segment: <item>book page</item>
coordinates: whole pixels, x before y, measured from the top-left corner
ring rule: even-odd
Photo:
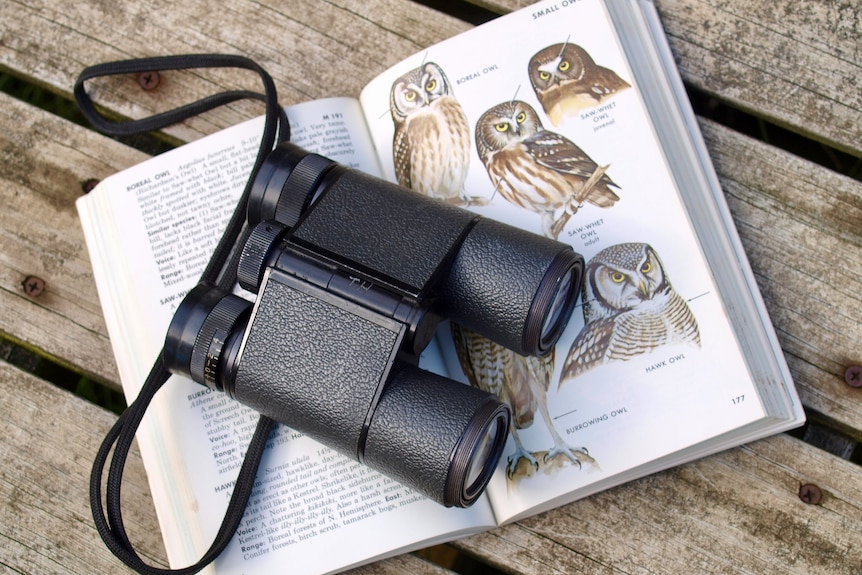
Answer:
[[[244,187],[256,155],[263,127],[262,116],[169,152],[108,178],[78,204],[109,332],[128,401],[137,394],[161,346],[174,311],[187,291],[194,287]],[[450,510],[282,425],[271,436],[241,528],[226,551],[215,561],[215,571],[228,574],[278,572],[288,564],[292,573],[324,573],[399,552],[404,548],[457,536],[493,521],[486,499],[469,510]],[[213,541],[259,415],[226,396],[174,375],[155,399],[137,434],[171,565],[185,566],[197,561]],[[294,143],[371,174],[379,174],[379,167],[356,100],[338,98],[311,102],[287,109]],[[440,372],[444,362],[432,345],[422,356],[421,366]]]
[[[499,520],[507,520],[634,477],[639,472],[674,461],[673,454],[704,453],[707,449],[683,451],[766,417],[702,251],[696,227],[716,222],[691,222],[640,93],[601,0],[539,2],[414,55],[372,81],[360,97],[386,177],[420,192],[571,245],[586,261],[582,298],[553,354],[540,360],[518,357],[502,362],[495,377],[476,378],[471,384],[487,389],[502,389],[517,414],[507,451],[489,490]],[[476,336],[457,331],[455,338],[440,338],[453,375],[464,361],[479,367],[484,359],[468,352]]]

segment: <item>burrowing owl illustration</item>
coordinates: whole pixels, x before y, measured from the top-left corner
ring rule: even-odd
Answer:
[[[663,345],[689,342],[699,347],[701,342],[698,324],[686,301],[674,290],[658,254],[648,243],[622,243],[605,248],[595,255],[586,266],[582,295],[585,325],[571,346],[562,371],[560,386],[566,381],[596,366],[613,361],[628,360],[638,355],[648,353]]]
[[[510,480],[532,475],[541,467],[548,469],[558,468],[568,463],[580,466],[584,463],[595,464],[595,460],[590,456],[585,448],[573,448],[566,444],[555,428],[547,404],[547,394],[554,369],[554,351],[544,357],[522,356],[474,332],[453,323],[451,327],[454,342],[462,369],[473,386],[495,395],[502,401],[510,405],[513,416],[513,425],[510,429],[516,445],[516,451],[508,456],[507,475]],[[552,438],[553,446],[547,450],[532,452],[525,447],[518,431],[532,426],[537,411],[542,418]]]
[[[603,172],[600,178],[591,177],[601,168],[576,144],[561,135],[544,129],[535,110],[523,101],[514,100],[496,105],[485,112],[476,123],[475,134],[477,151],[497,191],[509,202],[541,214],[543,231],[546,236],[556,238],[566,220],[587,202],[603,208],[612,207],[619,197],[610,187],[619,187]],[[564,214],[557,218],[556,213],[562,207]]]
[[[567,42],[551,45],[536,53],[529,62],[528,71],[533,88],[545,112],[555,126],[559,126],[567,115],[576,114],[582,109],[595,106],[620,91],[631,86],[610,69],[597,65],[587,51],[576,44]]]
[[[428,62],[394,80],[390,93],[390,111],[395,127],[393,146],[393,157],[397,181],[403,186],[427,195],[458,205],[469,204],[473,198],[465,196],[464,183],[470,162],[470,133],[467,119],[462,108],[452,94],[450,85],[443,70],[434,62]]]

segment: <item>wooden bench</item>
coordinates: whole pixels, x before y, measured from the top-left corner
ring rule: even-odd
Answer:
[[[698,98],[725,105],[839,151],[856,167],[856,180],[783,150],[783,141],[763,142],[702,117],[702,130],[794,377],[812,421],[807,432],[773,437],[622,486],[567,506],[421,554],[404,556],[359,569],[359,573],[445,573],[468,568],[448,551],[471,558],[473,572],[544,573],[862,573],[862,477],[858,442],[862,436],[862,389],[845,384],[846,367],[862,363],[862,225],[862,35],[859,6],[841,2],[656,0],[683,78]],[[42,366],[51,363],[118,389],[117,376],[74,203],[87,180],[100,179],[143,160],[147,155],[10,95],[0,93],[0,309],[0,571],[18,573],[123,573],[122,566],[104,547],[93,526],[86,493],[94,451],[117,416],[46,381]],[[67,100],[77,74],[88,64],[131,57],[194,52],[238,52],[252,57],[274,75],[283,105],[333,95],[355,96],[368,80],[403,57],[472,26],[467,22],[407,0],[305,2],[301,3],[194,0],[178,3],[22,2],[0,0],[0,69],[9,83],[36,86]],[[133,118],[213,91],[213,85],[185,75],[150,92],[132,90],[134,78],[106,84],[96,99],[117,114]],[[164,553],[140,458],[133,456],[127,476],[125,510],[131,536],[149,560],[164,563]],[[257,103],[239,103],[166,131],[172,141],[188,141],[263,112]],[[484,0],[482,6],[501,13],[518,7],[516,0]],[[39,360],[35,374],[23,370],[21,357]],[[231,72],[213,81],[233,86]]]

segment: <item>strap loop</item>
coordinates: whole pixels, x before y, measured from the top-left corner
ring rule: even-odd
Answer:
[[[227,290],[234,287],[239,250],[234,249],[248,233],[246,223],[246,210],[252,183],[265,159],[275,145],[289,138],[289,123],[283,109],[278,105],[275,85],[268,73],[250,59],[234,55],[200,54],[148,58],[106,63],[86,68],[80,75],[74,87],[75,98],[83,114],[99,130],[110,135],[128,135],[162,128],[223,105],[245,98],[261,99],[266,105],[265,127],[255,163],[240,200],[200,280]],[[160,352],[138,396],[116,422],[105,438],[95,458],[90,479],[90,502],[96,528],[109,550],[126,565],[143,575],[182,575],[196,573],[213,561],[229,544],[242,519],[268,438],[275,426],[275,421],[261,415],[241,468],[224,519],[210,548],[196,564],[180,569],[164,569],[148,565],[135,551],[128,537],[123,523],[120,503],[123,469],[136,432],[152,399],[170,376],[164,364]],[[264,85],[264,94],[247,91],[228,91],[212,95],[192,103],[142,119],[118,122],[107,119],[97,109],[84,86],[85,82],[103,76],[159,71],[215,67],[233,67],[251,70],[259,74]],[[113,453],[108,473],[104,507],[102,496],[102,478],[112,447]]]

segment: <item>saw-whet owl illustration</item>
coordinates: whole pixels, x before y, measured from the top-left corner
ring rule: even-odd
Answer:
[[[566,444],[555,428],[547,405],[547,395],[554,369],[554,351],[544,357],[522,356],[499,344],[453,322],[451,328],[454,343],[463,372],[473,386],[493,394],[511,407],[513,419],[511,431],[516,447],[515,452],[509,455],[506,470],[508,480],[512,482],[533,475],[541,468],[548,472],[570,464],[581,467],[584,462],[597,467],[596,463],[585,447],[573,448]],[[553,444],[548,450],[531,451],[525,447],[519,432],[533,425],[537,411],[552,437]]]
[[[465,195],[464,184],[470,163],[470,132],[467,118],[461,106],[452,93],[450,84],[443,70],[435,62],[427,62],[395,79],[390,92],[390,111],[395,127],[393,142],[393,160],[397,180],[400,185],[456,205],[466,205],[482,201]]]
[[[507,201],[542,215],[542,234],[556,239],[568,219],[586,203],[605,208],[613,206],[620,198],[612,188],[619,188],[604,171],[608,166],[601,167],[575,143],[560,134],[544,129],[536,111],[524,101],[514,100],[501,103],[487,110],[477,121],[475,132],[477,151],[497,192]],[[563,211],[560,216],[555,213],[559,210]]]
[[[541,50],[532,57],[528,65],[528,74],[535,93],[544,111],[554,125],[559,126],[567,116],[576,115],[583,109],[596,106],[623,90],[630,88],[630,84],[624,80],[614,71],[598,65],[584,48],[576,44],[567,42],[551,45]]]
[[[697,322],[687,302],[674,290],[664,266],[655,249],[647,243],[622,243],[607,247],[596,254],[585,267],[582,297],[585,325],[572,344],[564,364],[559,385],[599,365],[614,361],[625,361],[642,354],[649,353],[664,345],[677,344],[692,344],[700,348],[701,338]]]

